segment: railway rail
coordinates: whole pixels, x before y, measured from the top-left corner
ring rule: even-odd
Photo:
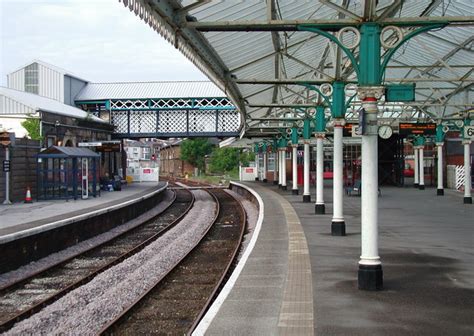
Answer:
[[[156,280],[154,284],[148,288],[144,294],[123,310],[121,314],[102,329],[101,334],[106,335],[151,334],[163,333],[184,334],[190,334],[204,314],[214,299],[229,273],[238,253],[246,227],[246,215],[243,207],[239,201],[221,189],[206,189],[218,202],[219,210],[213,224],[192,250],[161,278]]]
[[[192,207],[194,202],[194,197],[191,192],[184,190],[175,190],[174,200],[170,205],[154,218],[101,244],[92,247],[86,251],[62,261],[25,278],[19,280],[0,289],[0,332],[7,330],[17,322],[30,316],[79,286],[90,281],[93,277],[139,251],[152,241],[163,234],[181,220]]]

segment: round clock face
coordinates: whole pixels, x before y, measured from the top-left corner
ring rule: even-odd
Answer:
[[[386,139],[390,138],[391,137],[393,133],[393,129],[389,126],[387,125],[383,125],[379,127],[378,133],[381,138]]]

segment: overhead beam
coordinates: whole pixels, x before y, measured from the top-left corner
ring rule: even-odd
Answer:
[[[349,19],[327,20],[314,20],[273,20],[268,22],[251,20],[235,21],[219,21],[183,22],[181,28],[189,28],[201,31],[297,31],[299,25],[313,25],[321,29],[329,31],[336,31],[344,27],[350,26],[357,27],[366,22]],[[424,26],[439,23],[444,23],[452,25],[474,25],[474,16],[443,16],[439,17],[415,17],[393,18],[387,18],[378,22],[382,26],[388,25],[403,26]]]
[[[237,84],[256,85],[273,85],[277,84],[282,85],[303,85],[307,84],[314,85],[319,85],[325,83],[330,83],[330,81],[326,79],[312,79],[304,80],[282,79],[275,78],[273,79],[264,80],[256,79],[237,79],[233,81]],[[388,78],[383,81],[385,82],[474,82],[474,78],[469,78],[457,77],[455,78]],[[352,81],[346,81],[346,83],[358,83],[354,80]]]

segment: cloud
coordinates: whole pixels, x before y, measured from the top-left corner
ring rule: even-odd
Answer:
[[[117,1],[111,0],[86,1],[74,0],[51,1],[0,0],[1,40],[2,38],[0,65],[2,86],[6,84],[6,74],[34,59],[40,59],[67,69],[81,77],[94,81],[106,82],[111,81],[183,80],[202,80],[207,78],[177,50],[163,39],[148,26]]]

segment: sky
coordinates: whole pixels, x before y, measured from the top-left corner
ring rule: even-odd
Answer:
[[[6,86],[6,75],[36,59],[61,67],[82,78],[94,82],[139,81],[187,80],[208,80],[202,73],[176,49],[126,8],[117,0],[0,0],[0,85]]]

